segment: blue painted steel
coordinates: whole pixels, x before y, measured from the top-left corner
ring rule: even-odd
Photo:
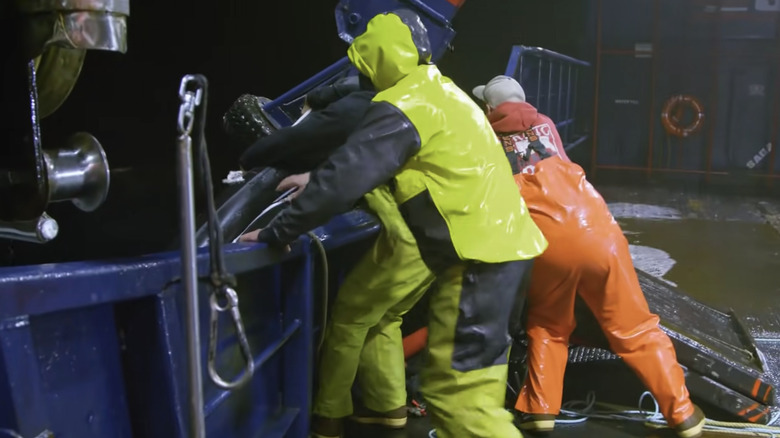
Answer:
[[[510,54],[505,74],[514,78],[524,86],[528,102],[555,121],[566,150],[570,150],[583,143],[589,136],[578,134],[575,125],[582,121],[577,118],[577,96],[582,70],[590,67],[590,63],[539,47],[514,46]]]
[[[25,437],[36,436],[46,429],[53,430],[58,437],[132,437],[129,418],[123,415],[128,409],[119,357],[119,344],[116,339],[103,334],[114,327],[114,315],[111,306],[102,305],[81,308],[71,311],[32,316],[20,315],[0,322],[0,343],[5,361],[5,373],[2,377],[11,389],[10,395],[15,423],[0,426],[15,429]],[[67,423],[67,428],[59,427]]]
[[[585,61],[539,47],[519,46],[513,46],[513,54],[517,58],[521,58],[524,56],[533,56],[550,60],[564,62],[568,64],[578,65],[584,67],[589,67],[592,65]]]
[[[180,272],[179,253],[169,252],[128,259],[0,268],[0,428],[14,429],[27,438],[49,429],[58,437],[188,437],[186,355],[183,293],[177,278]],[[262,245],[235,244],[224,247],[227,270],[237,276],[240,306],[257,370],[248,386],[230,393],[220,389],[204,374],[204,407],[208,437],[304,437],[308,436],[314,350],[314,333],[323,329],[314,311],[323,302],[322,263],[308,236],[297,241],[285,256]],[[442,54],[454,36],[450,21],[458,9],[445,0],[370,0],[358,2],[343,0],[335,12],[342,39],[356,34],[373,15],[406,6],[419,12],[430,32],[435,60]],[[329,290],[332,294],[380,228],[374,217],[358,210],[335,217],[329,224],[313,231],[322,241],[328,255]],[[352,73],[345,57],[263,107],[267,118],[278,127],[289,125],[300,112],[300,98],[314,88]],[[217,366],[224,377],[240,371],[243,364],[231,322],[225,317],[219,323]],[[200,292],[202,359],[206,363],[209,327],[208,285],[201,281]],[[198,273],[208,273],[208,252],[204,249],[198,252]]]
[[[131,260],[58,264],[0,269],[0,427],[15,429],[25,436],[34,436],[48,428],[61,437],[188,437],[186,417],[187,391],[183,293],[177,281],[179,262],[177,253],[164,253]],[[229,393],[216,387],[204,374],[204,397],[208,436],[233,437],[306,437],[312,382],[314,300],[324,290],[315,280],[314,267],[322,262],[307,236],[294,243],[292,252],[284,256],[262,245],[235,244],[226,246],[226,263],[229,271],[237,274],[240,305],[258,371],[249,386]],[[329,255],[354,251],[372,239],[379,227],[373,216],[357,210],[334,218],[329,224],[316,230]],[[221,373],[228,377],[241,370],[242,360],[230,321],[220,320],[217,364]],[[203,282],[200,297],[202,334],[209,334],[208,287]],[[328,263],[335,274],[349,270],[353,260],[334,257]],[[198,252],[198,271],[204,275],[208,268],[208,252]],[[208,337],[202,340],[202,361],[206,361]]]
[[[428,31],[432,49],[433,60],[437,61],[445,52],[455,35],[451,22],[458,9],[446,0],[341,0],[337,6],[335,14],[339,36],[348,44],[358,35],[364,31],[367,23],[372,17],[378,14],[404,8],[413,10],[420,15]],[[291,125],[300,115],[304,96],[314,88],[331,83],[340,78],[358,73],[351,65],[346,56],[327,68],[263,106],[263,111],[270,122],[277,128]]]
[[[777,12],[759,11],[759,2],[745,2],[743,12],[725,14],[726,8],[714,2],[708,8],[698,2],[663,0],[656,2],[627,2],[620,0],[603,0],[601,19],[601,50],[598,92],[598,115],[596,157],[596,166],[636,168],[647,170],[672,170],[669,176],[683,172],[728,172],[732,178],[716,178],[717,183],[738,183],[762,180],[743,177],[768,173],[768,158],[752,168],[747,165],[766,143],[775,140],[772,129],[779,122],[773,114],[774,102],[780,98],[780,90],[776,86],[780,62],[780,23]],[[666,133],[661,120],[663,106],[671,97],[680,94],[695,96],[701,102],[705,115],[703,128],[685,139]],[[685,111],[683,125],[692,120],[691,112]],[[780,153],[776,155],[775,173],[780,165]]]
[[[415,11],[421,18],[427,29],[432,47],[433,60],[436,61],[442,56],[455,35],[450,22],[459,9],[445,0],[341,0],[336,8],[336,18],[339,35],[343,40],[349,43],[356,36],[363,32],[371,18],[378,14],[399,9],[409,9]]]
[[[318,87],[329,84],[340,78],[348,76],[350,73],[354,73],[348,58],[345,57],[280,96],[276,99],[264,105],[262,109],[269,120],[278,128],[290,125],[300,114],[300,109],[303,103],[302,98],[310,91]]]

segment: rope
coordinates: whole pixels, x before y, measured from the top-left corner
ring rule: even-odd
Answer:
[[[648,427],[656,429],[669,427],[660,411],[658,403],[649,391],[645,391],[639,398],[638,409],[634,410],[627,410],[612,404],[597,402],[595,392],[590,391],[584,401],[576,400],[565,403],[560,411],[561,414],[572,418],[555,420],[555,424],[573,424],[582,423],[590,419],[599,419],[603,420],[641,422]],[[729,422],[706,419],[703,431],[715,434],[728,434],[732,436],[740,436],[780,438],[780,427],[740,422]],[[652,411],[647,411],[642,407],[646,398],[652,400],[654,407]],[[780,411],[776,411],[771,415],[769,423],[773,424],[780,419]],[[431,429],[428,434],[428,438],[437,438],[436,429]]]
[[[321,240],[317,235],[310,231],[306,234],[310,237],[317,248],[323,264],[323,293],[322,316],[322,320],[321,331],[317,347],[317,355],[319,358],[320,351],[324,342],[325,336],[325,331],[328,319],[329,280],[328,273],[329,267],[327,254],[324,246]]]
[[[590,391],[587,396],[585,401],[573,401],[565,403],[561,409],[561,413],[573,419],[556,419],[556,424],[567,424],[583,422],[590,418],[597,419],[624,421],[643,422],[647,427],[656,428],[664,428],[669,427],[660,411],[659,405],[650,392],[646,391],[639,398],[638,410],[625,410],[618,406],[596,402],[595,392]],[[780,437],[780,427],[757,425],[752,423],[734,422],[728,422],[706,419],[703,431],[714,433],[725,433],[742,436],[767,437]],[[642,407],[646,398],[650,398],[654,405],[653,411],[647,411]],[[780,412],[774,412],[768,423],[773,423],[780,419]],[[596,409],[597,405],[602,409]]]
[[[236,280],[234,276],[227,272],[222,249],[223,241],[223,234],[219,222],[214,197],[214,192],[210,162],[205,135],[205,130],[208,101],[208,84],[204,78],[198,78],[203,89],[202,99],[195,123],[195,137],[193,142],[198,149],[198,153],[200,157],[200,177],[206,197],[206,207],[208,218],[207,222],[209,238],[209,245],[212,286],[221,291],[224,286],[236,287]]]

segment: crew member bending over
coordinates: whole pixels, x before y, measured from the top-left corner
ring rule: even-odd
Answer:
[[[487,119],[476,104],[432,63],[427,33],[419,17],[406,10],[377,15],[369,21],[366,31],[355,39],[347,52],[352,64],[371,80],[378,92],[356,132],[312,174],[307,188],[266,228],[244,237],[283,246],[332,217],[349,209],[360,197],[387,183],[381,195],[392,208],[387,213],[399,216],[415,240],[396,239],[380,250],[385,254],[417,248],[425,266],[435,275],[438,285],[430,299],[429,358],[422,376],[422,386],[439,438],[516,438],[521,437],[504,405],[509,343],[508,326],[513,302],[530,261],[544,251],[547,243],[531,218],[513,182],[511,170]],[[372,294],[370,289],[340,296],[323,348],[322,373],[340,371],[339,389],[345,386],[344,376],[354,378],[370,325],[365,316],[394,319],[398,309],[411,308],[409,296]],[[353,410],[351,404],[330,402],[315,404],[313,432],[320,436],[339,436],[338,423]],[[383,339],[385,349],[378,349],[367,374],[393,365],[403,374],[403,351],[399,332],[396,338]],[[386,268],[403,278],[405,266],[370,264],[371,269]],[[368,284],[374,271],[362,270]],[[367,406],[378,412],[390,406]],[[336,426],[326,432],[324,425]]]
[[[533,218],[549,242],[549,248],[534,262],[528,295],[528,373],[515,407],[521,414],[520,429],[543,432],[553,430],[555,417],[560,412],[564,372],[568,357],[569,336],[575,328],[574,307],[576,294],[580,295],[598,320],[613,352],[620,356],[634,371],[656,399],[667,422],[683,438],[700,437],[705,420],[703,412],[692,403],[671,341],[658,325],[659,317],[651,313],[639,284],[629,251],[628,243],[602,197],[586,179],[582,168],[566,159],[554,126],[550,123],[550,134],[544,142],[546,130],[536,129],[540,120],[534,108],[525,101],[522,87],[512,78],[500,76],[473,91],[477,97],[486,101],[492,126],[505,145],[514,142],[516,148],[508,154],[516,167],[515,178]]]

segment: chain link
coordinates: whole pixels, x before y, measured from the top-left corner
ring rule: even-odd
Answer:
[[[195,110],[201,103],[203,90],[195,81],[194,77],[188,75],[182,80],[179,91],[179,95],[181,103],[178,115],[178,131],[181,136],[190,136],[192,132],[194,121],[194,116]],[[193,88],[191,84],[196,84]]]

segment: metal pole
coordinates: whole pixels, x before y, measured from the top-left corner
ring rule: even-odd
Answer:
[[[548,78],[547,109],[547,114],[552,114],[552,89],[553,67],[553,62],[550,58],[548,61],[548,70],[549,68]]]
[[[571,120],[574,116],[574,100],[572,94],[572,65],[570,64],[568,68],[568,79],[567,83],[566,104],[566,120]],[[570,129],[570,125],[567,125],[565,131],[566,140],[564,140],[564,143],[568,143],[571,137],[570,132],[574,129]]]
[[[188,377],[190,392],[189,400],[190,422],[190,437],[197,438],[205,438],[205,421],[203,412],[202,373],[201,362],[197,267],[195,233],[194,183],[193,172],[192,140],[189,134],[182,134],[178,140],[178,159],[181,223],[181,237],[182,247],[181,251],[182,281],[185,291],[186,313],[186,324],[188,355]]]
[[[596,67],[594,83],[594,106],[592,114],[593,118],[592,144],[591,159],[591,176],[595,178],[598,164],[598,141],[599,103],[601,63],[602,51],[602,30],[603,0],[598,0],[597,38],[596,55]]]
[[[519,70],[518,74],[517,79],[521,84],[523,84],[525,79],[523,75],[525,61],[524,63],[524,58],[521,53],[521,56],[518,57],[519,61]]]
[[[560,61],[559,66],[559,78],[558,98],[556,116],[556,120],[562,120],[563,111],[561,106],[562,102],[563,84],[563,71],[564,63]]]
[[[535,103],[537,108],[541,108],[541,90],[542,82],[541,84],[542,76],[543,59],[540,56],[539,61],[539,63],[537,83],[537,89],[536,96],[535,95],[536,102]]]

